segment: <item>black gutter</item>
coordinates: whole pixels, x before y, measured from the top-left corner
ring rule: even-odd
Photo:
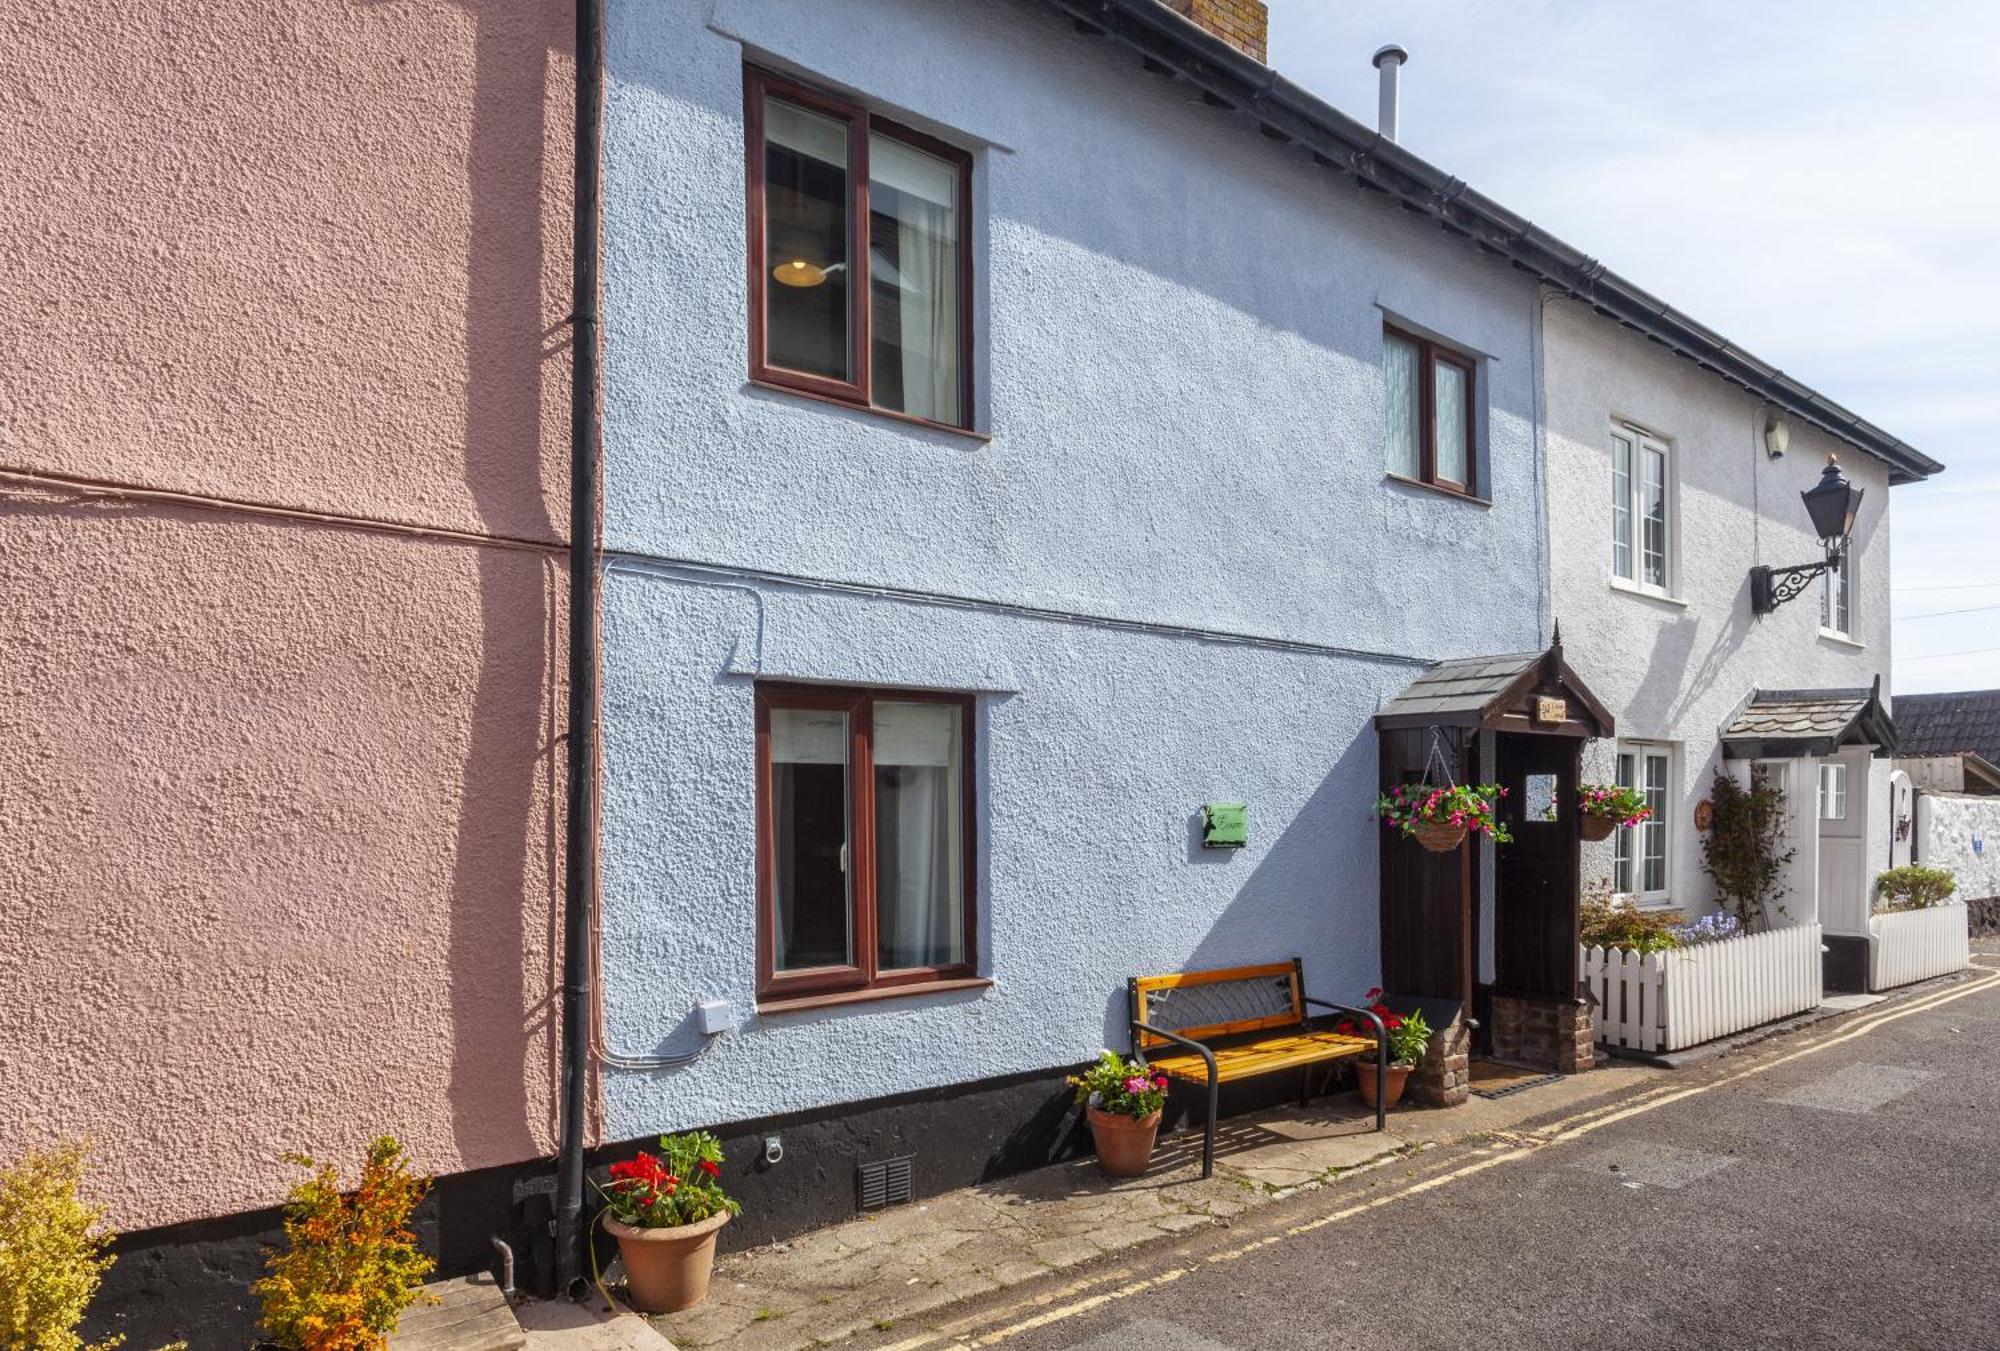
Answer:
[[[1256,120],[1266,138],[1303,145],[1321,167],[1353,178],[1357,186],[1395,196],[1405,206],[1560,291],[1888,466],[1891,484],[1917,481],[1943,471],[1944,465],[1799,382],[1606,268],[1603,264],[1417,157],[1155,0],[1046,0],[1085,33],[1112,38],[1138,53],[1148,70],[1187,81],[1218,107],[1240,109]]]
[[[599,429],[597,414],[601,165],[604,46],[603,0],[575,0],[575,144],[573,220],[573,277],[568,630],[567,791],[565,845],[561,1096],[555,1227],[556,1293],[571,1296],[582,1289],[585,1144],[591,1001],[590,952],[595,849],[596,569]]]

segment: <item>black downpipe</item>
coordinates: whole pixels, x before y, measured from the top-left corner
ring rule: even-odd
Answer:
[[[603,0],[574,0],[576,17],[571,442],[567,760],[562,1078],[555,1228],[557,1293],[574,1296],[583,1286],[585,1139],[591,998],[590,963],[592,884],[595,868],[596,555],[599,427],[597,414],[600,199],[604,49]]]

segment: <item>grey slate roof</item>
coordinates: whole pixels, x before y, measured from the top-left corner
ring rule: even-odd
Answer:
[[[1045,0],[1088,34],[1110,36],[1140,54],[1149,69],[1198,88],[1219,108],[1244,110],[1273,141],[1300,144],[1314,153],[1296,160],[1388,194],[1409,209],[1592,308],[1889,466],[1890,483],[1915,482],[1942,471],[1944,466],[1625,279],[1605,265],[1376,132],[1157,0]]]
[[[1895,699],[1895,712],[1899,733],[1899,753],[1912,756],[1954,754],[1971,751],[1989,762],[2000,763],[2000,689],[1949,693],[1901,695]]]
[[[1378,716],[1414,714],[1477,713],[1545,655],[1539,651],[1450,660],[1436,665],[1414,679],[1400,694],[1381,709]]]
[[[1863,687],[1847,689],[1790,690],[1756,690],[1721,731],[1726,750],[1755,752],[1765,743],[1793,743],[1797,754],[1824,754],[1843,744],[1862,742],[1894,747],[1898,734],[1881,708],[1875,689]]]

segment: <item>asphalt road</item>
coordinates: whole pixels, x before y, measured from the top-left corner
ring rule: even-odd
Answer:
[[[2000,982],[1989,969],[1694,1069],[1568,1121],[1534,1122],[1512,1138],[1439,1150],[1270,1208],[1252,1221],[1139,1255],[1055,1287],[1015,1291],[961,1317],[938,1343],[1110,1351],[1249,1351],[1253,1348],[1813,1348],[2000,1348]]]

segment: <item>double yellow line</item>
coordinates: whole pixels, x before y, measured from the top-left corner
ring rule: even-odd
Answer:
[[[1491,1151],[1471,1162],[1412,1184],[1188,1263],[1134,1279],[1132,1267],[1121,1267],[998,1310],[990,1310],[895,1344],[884,1351],[911,1351],[943,1344],[974,1347],[995,1346],[1028,1332],[1089,1313],[1113,1303],[1166,1286],[1207,1266],[1235,1261],[1281,1243],[1531,1155],[1548,1146],[1570,1142],[1602,1128],[1722,1088],[1873,1033],[1890,1024],[2000,986],[2000,971],[1975,961],[1976,977],[1878,1012],[1862,1014],[1829,1035],[1807,1042],[1794,1050],[1695,1086],[1660,1085],[1523,1133],[1498,1135]],[[999,1326],[979,1331],[982,1326],[1009,1319]]]

